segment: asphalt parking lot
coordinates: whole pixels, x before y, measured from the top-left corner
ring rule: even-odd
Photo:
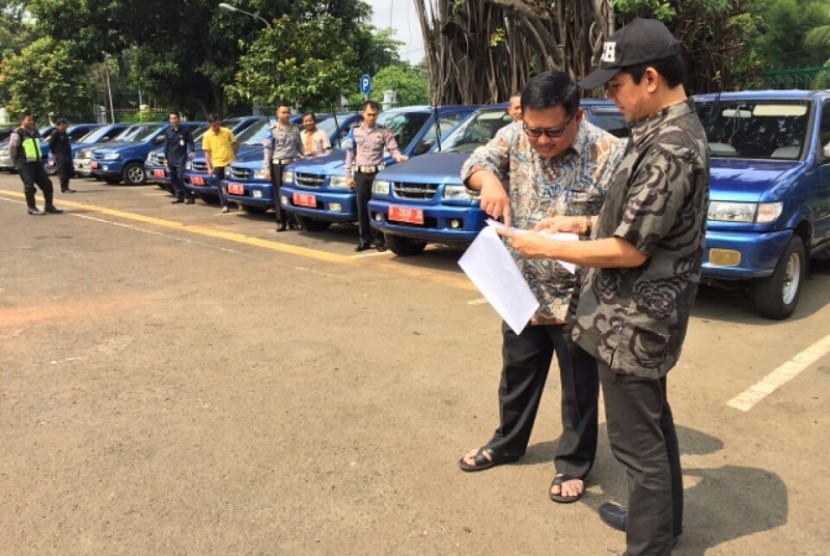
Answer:
[[[518,463],[475,474],[460,473],[455,460],[488,439],[497,423],[496,394],[500,369],[500,322],[455,264],[462,251],[439,246],[408,260],[386,253],[354,254],[355,230],[337,226],[324,233],[274,233],[271,216],[219,215],[216,205],[170,205],[170,197],[154,186],[110,186],[89,180],[73,180],[77,195],[56,195],[64,215],[27,217],[18,176],[0,175],[0,445],[0,554],[604,554],[625,548],[623,535],[602,525],[595,511],[607,499],[625,502],[624,474],[611,456],[602,426],[599,458],[582,502],[571,506],[554,505],[547,497],[554,444],[559,430],[558,383],[549,381],[527,456]],[[669,375],[669,396],[678,426],[686,488],[685,532],[675,554],[825,554],[830,538],[826,518],[830,382],[830,265],[821,265],[812,272],[795,315],[784,323],[761,320],[741,293],[704,288],[698,298],[681,362]]]

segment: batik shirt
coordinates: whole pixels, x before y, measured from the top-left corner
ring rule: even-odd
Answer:
[[[591,269],[586,272],[576,311],[576,320],[573,336],[577,343],[616,372],[654,379],[664,376],[676,363],[680,353],[699,280],[704,246],[709,184],[709,169],[706,136],[692,104],[688,101],[671,106],[634,127],[624,160],[609,187],[609,193],[600,215],[595,233],[596,238],[621,237],[649,258],[642,266],[631,269]]]
[[[464,182],[476,171],[483,170],[495,173],[508,188],[511,213],[511,225],[521,229],[531,229],[542,220],[553,215],[590,216],[598,214],[606,195],[606,185],[622,156],[623,148],[619,139],[583,119],[570,148],[555,158],[543,158],[532,148],[520,121],[502,128],[488,144],[475,150],[462,168],[461,177]],[[579,283],[580,271],[573,275],[553,260],[526,260],[510,248],[514,259],[540,305],[532,320],[532,324],[561,324],[566,322],[570,299]]]

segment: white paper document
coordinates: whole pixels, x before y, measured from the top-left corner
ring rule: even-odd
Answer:
[[[542,233],[543,236],[557,241],[563,241],[567,242],[578,241],[580,237],[576,234],[570,233]],[[572,263],[559,260],[555,261],[561,265],[572,274],[575,273],[576,265]],[[485,222],[489,226],[497,228],[503,228],[507,227],[503,223],[490,219]],[[510,228],[513,232],[524,233],[527,231],[516,228]]]
[[[491,305],[516,334],[520,334],[539,306],[538,302],[523,277],[511,255],[492,226],[488,226],[482,230],[461,258],[459,264],[469,278]]]

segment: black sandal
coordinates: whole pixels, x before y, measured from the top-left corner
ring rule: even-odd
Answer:
[[[474,465],[470,465],[465,462],[463,456],[458,462],[459,467],[462,471],[469,472],[481,471],[495,466],[510,463],[519,459],[520,457],[496,451],[485,446],[480,448],[474,456]],[[489,460],[485,454],[489,455]]]
[[[552,501],[559,503],[572,503],[581,499],[585,491],[584,479],[577,477],[573,477],[562,473],[561,475],[555,476],[549,488],[549,496]],[[573,496],[566,496],[561,494],[563,482],[564,483],[573,480],[583,480],[583,489],[581,493]],[[558,486],[560,489],[560,495],[555,495],[551,492],[554,486]]]

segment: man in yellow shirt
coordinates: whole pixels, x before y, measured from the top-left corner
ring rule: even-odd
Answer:
[[[209,129],[203,138],[202,145],[205,155],[207,171],[213,178],[217,184],[222,213],[229,213],[226,186],[221,183],[225,176],[225,170],[235,158],[239,148],[239,143],[229,128],[222,127],[218,114],[211,114],[208,118]]]

